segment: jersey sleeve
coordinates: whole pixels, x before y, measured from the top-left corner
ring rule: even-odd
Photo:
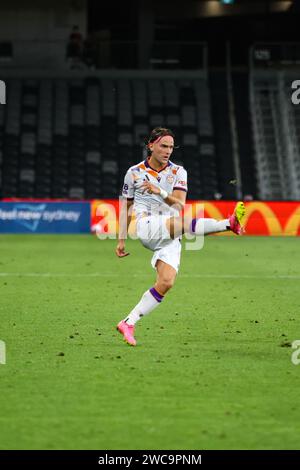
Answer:
[[[134,198],[134,189],[133,178],[133,174],[131,170],[128,170],[125,176],[122,191],[122,196],[127,199],[129,200],[133,200]]]
[[[175,183],[173,189],[174,190],[181,190],[187,192],[187,171],[182,167],[180,167],[178,171],[177,171]]]

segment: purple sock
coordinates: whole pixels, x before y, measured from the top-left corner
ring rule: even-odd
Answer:
[[[157,292],[157,290],[153,287],[149,290],[152,295],[156,300],[156,301],[160,303],[163,300],[164,296],[163,296]]]
[[[198,219],[195,218],[194,220],[193,218],[190,226],[190,233],[195,233],[196,224]]]

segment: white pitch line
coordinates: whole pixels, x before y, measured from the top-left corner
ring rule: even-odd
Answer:
[[[50,273],[26,272],[22,273],[10,272],[0,272],[0,277],[31,277],[54,278],[64,277],[77,278],[93,278],[102,277],[108,278],[115,277],[123,277],[126,275],[123,273],[97,273]],[[255,274],[252,275],[242,274],[243,275],[235,274],[181,274],[179,273],[179,277],[185,278],[220,279],[265,279],[278,280],[282,279],[295,280],[300,280],[300,275],[267,275]],[[131,273],[131,277],[153,277],[153,273]]]

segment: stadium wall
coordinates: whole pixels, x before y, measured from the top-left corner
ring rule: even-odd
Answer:
[[[78,201],[13,200],[5,200],[0,203],[0,233],[85,233],[96,232],[104,237],[114,238],[118,232],[119,200],[106,200]],[[300,236],[300,202],[273,202],[251,201],[246,204],[245,226],[247,235]],[[185,210],[185,214],[190,217],[210,217],[219,219],[227,218],[234,208],[235,201],[188,201]],[[135,232],[135,224],[134,219],[129,231],[132,236]],[[222,235],[231,236],[231,231]]]

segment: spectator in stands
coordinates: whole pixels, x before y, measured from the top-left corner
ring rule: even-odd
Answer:
[[[69,41],[67,47],[67,58],[70,65],[70,68],[74,69],[77,68],[81,68],[82,63],[83,45],[83,39],[82,35],[79,30],[79,27],[75,24],[72,29],[72,31],[69,37]]]

